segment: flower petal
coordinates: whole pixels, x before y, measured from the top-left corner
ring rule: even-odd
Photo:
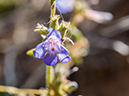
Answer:
[[[55,35],[58,39],[60,42],[61,44],[61,41],[62,37],[60,32],[56,30],[53,30],[53,28],[50,28],[48,29],[49,33],[47,36],[47,40],[51,35]]]
[[[111,21],[113,19],[113,15],[110,13],[109,12],[97,11],[91,9],[87,9],[89,10],[86,10],[85,14],[87,18],[94,21],[98,23],[104,23],[108,21]]]
[[[53,32],[53,28],[50,28],[48,29],[49,33],[47,36],[47,38],[49,38]]]
[[[70,62],[68,61],[72,58],[71,57],[65,54],[58,54],[58,56],[59,60],[63,63],[65,63]]]
[[[44,63],[47,65],[54,66],[57,62],[57,58],[56,54],[54,55],[47,53],[45,57],[44,58]]]
[[[52,34],[55,35],[60,41],[62,38],[61,33],[59,31],[55,30],[54,30]]]
[[[62,44],[61,46],[61,53],[68,54],[69,54],[69,52]]]
[[[73,11],[74,7],[74,0],[56,0],[56,6],[57,10],[63,14],[65,14],[65,13]]]
[[[41,59],[44,55],[46,53],[43,48],[42,46],[43,46],[45,42],[43,42],[41,43],[36,46],[36,50],[32,52],[35,54],[33,55],[37,58],[40,58]]]

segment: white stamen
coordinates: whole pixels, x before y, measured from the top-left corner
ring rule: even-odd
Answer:
[[[63,41],[70,41],[74,46],[74,42],[70,39],[71,38],[65,37],[64,36],[62,44],[63,43],[65,42]]]

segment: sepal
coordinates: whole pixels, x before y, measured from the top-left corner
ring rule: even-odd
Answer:
[[[70,31],[67,30],[70,28],[70,22],[68,22],[62,21],[60,25],[57,30],[61,32],[62,37],[65,35],[69,34],[67,33],[71,34]]]
[[[46,36],[49,32],[47,27],[46,27],[42,24],[37,23],[37,26],[35,30],[34,28],[34,31]]]
[[[53,15],[51,19],[50,27],[54,29],[54,30],[57,29],[58,25],[59,26],[58,22],[59,24],[58,20],[59,22],[60,15]]]
[[[68,83],[64,85],[64,91],[70,93],[74,91],[78,88],[78,86],[77,82],[74,81],[70,82],[72,81],[68,82]]]
[[[26,53],[26,54],[34,57],[34,52],[32,52],[36,50],[36,48],[35,48],[28,50]]]

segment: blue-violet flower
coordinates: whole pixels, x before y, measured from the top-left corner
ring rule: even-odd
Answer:
[[[62,43],[62,37],[59,31],[55,30],[52,29],[54,28],[50,28],[48,29],[49,33],[46,38],[46,41],[45,41],[41,43],[36,46],[36,50],[34,51],[33,52],[35,57],[40,59],[44,57],[44,62],[46,65],[53,66],[57,63],[58,59],[57,61],[57,55],[59,59],[62,63],[67,63],[71,58],[72,57],[68,56],[69,52],[61,43]]]
[[[63,14],[70,12],[72,12],[74,8],[74,0],[56,0],[56,6],[57,10]]]

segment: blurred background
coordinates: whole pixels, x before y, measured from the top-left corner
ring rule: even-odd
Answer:
[[[77,27],[82,31],[84,36],[88,39],[90,46],[88,55],[83,58],[84,62],[82,64],[76,65],[79,67],[79,71],[73,74],[69,78],[70,80],[75,81],[79,84],[79,88],[69,96],[75,96],[79,95],[88,96],[129,96],[129,0],[102,0],[96,5],[92,5],[91,7],[96,10],[103,11],[111,12],[113,14],[114,18],[112,21],[105,24],[99,24],[93,21],[89,20],[83,20]],[[35,28],[37,23],[46,24],[50,20],[50,0],[0,0],[0,85],[13,86],[20,88],[32,88],[37,89],[41,88],[45,86],[45,64],[43,64],[43,60],[40,60],[27,55],[25,54],[29,49],[33,48],[42,41],[41,36],[37,33],[33,31]],[[64,14],[64,20],[68,21],[72,15],[72,13]],[[5,93],[0,93],[0,96],[10,96],[9,94]]]

